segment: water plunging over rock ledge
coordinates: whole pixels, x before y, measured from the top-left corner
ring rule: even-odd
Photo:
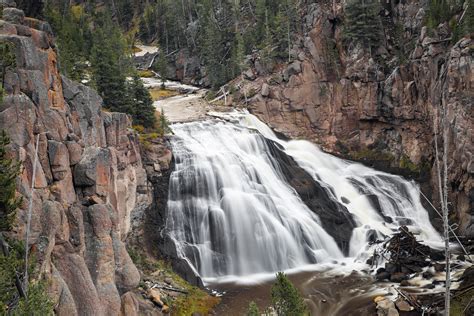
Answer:
[[[431,224],[427,213],[420,203],[418,186],[400,177],[377,171],[321,152],[316,146],[304,141],[280,141],[267,126],[250,114],[227,114],[227,121],[215,120],[178,124],[171,126],[175,135],[171,140],[175,164],[170,180],[166,217],[165,232],[174,242],[178,257],[187,261],[194,271],[206,281],[232,277],[247,277],[257,274],[272,274],[277,271],[299,268],[316,263],[365,261],[368,257],[369,242],[392,234],[402,225],[407,225],[426,242],[436,246],[440,241],[440,237]]]

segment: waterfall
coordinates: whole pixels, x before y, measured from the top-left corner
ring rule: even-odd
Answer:
[[[175,168],[170,177],[166,230],[175,243],[178,255],[187,260],[203,279],[227,276],[241,276],[287,270],[312,264],[337,261],[349,256],[363,260],[368,248],[368,241],[392,234],[402,224],[419,233],[422,239],[434,243],[441,242],[440,237],[430,223],[427,212],[420,203],[418,185],[400,177],[377,171],[352,162],[340,159],[321,151],[317,146],[305,141],[283,141],[278,139],[269,127],[248,113],[236,113],[225,116],[230,122],[220,119],[171,125],[175,136],[172,141],[175,164]],[[299,184],[299,175],[308,177]],[[346,250],[344,243],[349,243]]]

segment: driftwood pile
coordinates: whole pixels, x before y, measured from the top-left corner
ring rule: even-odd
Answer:
[[[385,259],[385,266],[377,270],[376,280],[388,280],[399,283],[410,278],[413,274],[422,272],[423,268],[434,265],[435,269],[440,271],[444,269],[444,265],[438,264],[433,264],[434,261],[444,260],[444,252],[435,250],[418,242],[414,234],[410,232],[406,226],[401,226],[397,234],[393,235],[390,239],[383,244],[383,249],[380,253],[376,254],[371,258],[371,262],[376,262],[379,255]]]

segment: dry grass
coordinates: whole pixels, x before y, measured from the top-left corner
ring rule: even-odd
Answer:
[[[138,53],[142,51],[139,47],[133,46],[132,51],[134,53]]]
[[[155,77],[155,73],[153,71],[149,70],[138,70],[138,75],[141,77],[147,78],[151,78]]]
[[[163,89],[159,88],[151,88],[153,89],[149,89],[150,94],[154,102],[155,101],[156,101],[179,95],[179,92],[174,90]]]
[[[181,288],[188,293],[175,298],[169,297],[164,297],[163,300],[171,309],[171,315],[183,316],[197,313],[201,315],[208,315],[211,310],[220,302],[220,298],[210,295],[203,290],[189,284],[177,274],[172,269],[170,264],[162,260],[157,260],[150,257],[145,254],[142,249],[130,247],[128,251],[134,263],[144,274],[148,278],[163,282],[167,278],[171,278],[173,286]]]

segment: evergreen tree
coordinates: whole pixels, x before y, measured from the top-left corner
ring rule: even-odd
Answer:
[[[11,240],[9,245],[0,232],[0,315],[11,315],[16,316],[33,315],[54,315],[54,304],[48,296],[46,289],[46,284],[44,280],[31,280],[28,283],[27,297],[23,290],[23,286],[19,276],[24,274],[24,253],[25,249],[23,244],[17,241]],[[33,274],[36,263],[33,260],[28,267],[29,275]]]
[[[380,8],[379,0],[349,0],[345,8],[346,17],[345,26],[345,37],[347,41],[354,42],[359,42],[363,44],[365,48],[368,48],[370,52],[381,44],[382,40],[382,27],[381,20],[379,16]]]
[[[448,20],[451,16],[451,9],[450,5],[449,0],[429,0],[427,14],[427,19],[426,23],[428,27],[432,29],[436,28],[439,24]]]
[[[16,4],[19,9],[23,10],[26,16],[30,17],[41,18],[43,13],[44,5],[44,0],[34,0],[36,1],[28,0],[16,0]]]
[[[158,129],[160,133],[162,136],[171,132],[170,124],[166,116],[164,109],[162,108],[160,112],[159,120],[159,124]]]
[[[474,33],[474,0],[468,0],[466,1],[468,6],[469,7],[467,7],[463,23],[464,34],[469,34]]]
[[[92,78],[95,86],[98,92],[104,100],[104,106],[113,111],[128,113],[133,113],[131,110],[130,99],[127,94],[126,77],[126,71],[122,65],[121,58],[124,56],[120,53],[123,48],[115,36],[111,36],[114,32],[105,32],[108,27],[96,28],[93,38],[93,45],[91,55]]]
[[[164,80],[169,77],[168,70],[167,62],[166,58],[165,53],[161,48],[159,52],[158,58],[153,66],[153,67],[163,80]]]
[[[158,32],[158,28],[157,24],[158,18],[157,14],[156,9],[152,4],[148,4],[150,5],[146,6],[139,25],[139,36],[142,41],[147,43],[151,42]]]
[[[276,274],[276,281],[271,289],[271,299],[273,307],[279,316],[297,316],[306,315],[307,309],[303,299],[295,287],[286,276],[284,273],[280,272]]]
[[[250,302],[246,315],[249,316],[260,316],[260,312],[258,307],[256,303],[252,301],[253,302]]]
[[[281,8],[275,18],[274,36],[275,40],[276,48],[276,56],[283,58],[287,57],[288,55],[289,38],[288,34],[290,33],[290,21],[286,11],[284,8]]]
[[[208,73],[211,84],[214,89],[226,82],[226,67],[224,66],[226,49],[223,44],[223,32],[219,29],[216,21],[213,16],[212,1],[203,1],[203,5],[202,9],[206,13],[202,15],[203,21],[202,21],[204,30],[202,35],[201,44],[203,51],[203,57]]]
[[[0,231],[9,231],[15,218],[16,210],[21,205],[21,199],[16,197],[16,179],[20,172],[20,164],[16,162],[8,156],[7,147],[10,143],[10,140],[5,131],[3,129],[0,133]]]
[[[156,125],[155,111],[156,111],[153,105],[153,101],[147,88],[144,87],[143,83],[138,75],[134,75],[131,83],[129,89],[133,99],[132,106],[132,114],[133,120],[135,125],[141,125],[146,128],[152,128]]]
[[[4,97],[3,96],[4,92],[3,89],[5,78],[6,73],[8,68],[12,68],[15,67],[16,63],[16,57],[13,52],[13,47],[11,43],[5,42],[1,42],[0,45],[0,76],[1,80],[0,85],[0,105]]]

